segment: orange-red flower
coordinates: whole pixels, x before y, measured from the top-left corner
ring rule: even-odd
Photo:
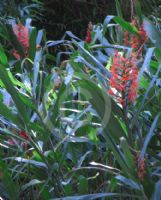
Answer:
[[[29,56],[28,55],[29,43],[29,36],[27,27],[23,26],[20,22],[19,24],[14,25],[13,29],[15,36],[16,34],[17,39],[22,46],[24,50],[25,57]],[[21,55],[15,50],[14,49],[13,55],[14,55],[16,59],[20,59],[21,57]]]
[[[139,36],[131,34],[129,34],[126,30],[124,33],[124,45],[132,47],[135,53],[135,57],[138,58],[142,55],[143,47],[143,46],[147,39],[147,35],[143,27],[143,25],[139,25],[139,23],[138,19],[134,18],[131,23],[134,26],[138,29],[138,32]]]
[[[20,134],[18,135],[24,139],[28,140],[29,138],[26,132],[25,131],[21,131],[18,133]]]
[[[91,43],[92,39],[92,36],[91,31],[88,30],[87,33],[86,40],[85,38],[86,43]]]
[[[128,31],[125,31],[124,34],[124,45],[128,46],[129,44],[129,35]]]
[[[137,170],[138,178],[142,181],[144,180],[145,172],[146,174],[145,165],[145,159],[143,158],[142,160],[138,155],[137,162]]]
[[[85,39],[86,43],[91,43],[92,41],[92,34],[93,26],[91,22],[89,22],[87,31],[87,35]]]
[[[135,64],[134,59],[133,57],[127,58],[123,57],[125,56],[120,55],[118,51],[116,51],[113,58],[113,63],[111,67],[111,71],[112,75],[109,82],[110,87],[109,94],[114,97],[116,98],[117,102],[119,102],[123,107],[127,105],[128,103],[132,103],[135,101],[137,93],[138,86],[137,82],[138,72],[137,67]]]
[[[8,142],[9,144],[14,146],[21,145],[22,148],[25,149],[26,149],[27,145],[27,141],[29,140],[29,137],[25,131],[20,131],[19,134],[20,137],[26,140],[26,142],[22,142],[18,140],[15,139],[14,141],[12,138],[8,139]]]

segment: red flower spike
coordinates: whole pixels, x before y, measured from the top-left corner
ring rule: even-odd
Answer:
[[[127,103],[132,103],[135,101],[137,93],[138,86],[137,81],[138,73],[137,68],[134,61],[134,58],[131,57],[129,58],[128,59],[122,56],[116,51],[113,58],[113,63],[111,67],[111,70],[112,76],[109,82],[110,87],[109,94],[115,98],[117,102],[119,102],[123,107],[127,105]],[[114,90],[115,88],[116,92],[114,93],[113,89]],[[119,96],[115,94],[118,93],[119,95]]]
[[[24,49],[25,57],[29,56],[28,55],[29,43],[29,38],[28,31],[27,27],[26,27],[21,24],[16,24],[13,28],[14,34],[16,35],[17,39]],[[13,55],[14,55],[16,59],[20,59],[21,57],[21,55],[15,50],[14,49]]]
[[[143,25],[139,25],[139,23],[138,19],[134,17],[134,18],[131,23],[134,26],[138,29],[138,33],[140,36],[141,37],[134,35],[128,34],[128,33],[126,30],[124,33],[124,45],[132,47],[135,54],[136,59],[137,58],[140,58],[141,54],[142,56],[143,46],[147,39],[148,38],[145,31],[143,27]]]

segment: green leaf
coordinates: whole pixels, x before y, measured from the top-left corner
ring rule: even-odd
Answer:
[[[111,192],[115,191],[115,190],[117,187],[117,183],[118,181],[114,178],[113,177],[110,181],[110,190]]]
[[[94,128],[90,127],[88,130],[89,130],[88,133],[88,135],[89,139],[95,143],[99,142],[98,141],[97,134],[97,130]]]
[[[40,181],[36,179],[34,179],[30,181],[24,185],[23,185],[21,189],[23,190],[21,191],[23,191],[29,188],[30,187],[35,186],[35,185],[43,183],[43,181]]]
[[[88,200],[86,199],[91,200],[92,200],[105,197],[107,198],[108,197],[112,198],[110,197],[115,197],[119,195],[115,193],[99,193],[97,194],[91,194],[79,196],[75,196],[60,198],[55,198],[50,200]]]
[[[64,186],[65,195],[72,195],[74,192],[71,185],[69,184],[68,184]]]
[[[144,106],[146,100],[150,91],[155,84],[155,82],[157,78],[161,68],[161,63],[158,67],[157,71],[156,72],[154,77],[153,75],[153,77],[149,84],[149,87],[147,88],[142,101],[140,107],[137,112],[136,116],[134,116],[134,118],[133,122],[135,122],[136,118],[139,114],[139,113]]]
[[[115,16],[113,19],[115,22],[119,24],[122,28],[126,30],[130,33],[135,34],[139,36],[140,36],[138,33],[138,32],[137,28],[133,26],[129,23],[122,19],[121,17]]]
[[[5,40],[8,42],[10,42],[10,39],[9,34],[7,28],[7,27],[4,23],[0,21],[0,36]]]
[[[79,180],[78,190],[80,194],[84,194],[88,192],[88,182],[87,178],[83,177],[85,176],[81,176],[80,175]]]
[[[155,61],[151,60],[150,65],[150,67],[156,71],[159,65],[159,63]]]
[[[101,122],[104,127],[106,127],[109,123],[108,129],[116,140],[117,141],[119,141],[119,137],[125,136],[125,133],[122,128],[115,115],[118,115],[119,117],[123,117],[120,109],[116,104],[109,96],[105,90],[103,88],[101,89],[93,82],[86,76],[84,74],[78,73],[79,77],[83,77],[81,81],[78,81],[79,86],[81,86],[81,94],[83,94],[88,98],[90,102],[93,106],[95,110],[96,110],[102,121]]]
[[[9,172],[7,165],[3,162],[1,158],[0,159],[0,170],[2,175],[1,179],[2,177],[2,181],[5,187],[5,189],[7,193],[8,194],[10,199],[17,200],[19,199],[19,187],[17,182],[12,180],[12,179]]]
[[[22,93],[19,93],[20,98],[21,100],[24,104],[25,105],[29,108],[31,108],[34,112],[35,110],[36,109],[34,104],[33,103],[31,98]]]
[[[146,18],[144,18],[144,23],[143,21],[144,27],[144,28],[148,36],[154,44],[160,51],[161,53],[161,34],[153,24]]]
[[[72,42],[81,50],[79,51],[84,53],[83,54],[89,58],[95,65],[95,67],[96,67],[103,73],[101,74],[107,75],[108,78],[111,77],[111,73],[100,63],[102,62],[99,62],[91,53],[90,55],[90,51],[89,53],[84,47],[83,49],[83,46],[75,41]]]
[[[8,120],[12,121],[14,124],[20,125],[20,121],[19,117],[15,114],[13,114],[11,110],[5,105],[0,101],[0,115],[7,119]]]
[[[160,200],[161,198],[161,188],[160,190],[161,186],[161,178],[155,185],[155,190],[153,196],[151,200]]]
[[[117,15],[122,18],[123,18],[123,16],[120,3],[118,0],[115,0],[116,4]]]
[[[40,50],[38,51],[36,51],[34,62],[33,69],[33,76],[34,78],[33,83],[32,94],[33,92],[33,96],[36,100],[36,90],[38,83],[39,74],[40,68],[41,55],[42,51]]]
[[[13,85],[12,81],[11,80],[8,75],[6,68],[1,64],[0,65],[0,78],[2,81],[6,89],[11,96],[18,110],[19,116],[21,116],[24,121],[27,122],[28,122],[28,114],[26,108],[20,98],[20,96],[18,92]],[[8,63],[6,63],[4,64],[8,65]],[[1,61],[0,59],[0,63],[2,63]]]
[[[56,123],[60,112],[60,108],[62,103],[65,99],[69,93],[68,87],[65,86],[67,85],[62,85],[59,90],[55,104],[52,106],[44,120],[44,122],[48,127],[51,131],[52,131]]]
[[[137,190],[141,190],[142,189],[140,185],[139,185],[135,182],[130,179],[127,178],[121,175],[116,176],[115,178],[126,185],[130,186],[131,188]]]
[[[40,44],[39,45],[41,44],[44,33],[44,30],[42,29],[43,30],[39,30],[37,36],[36,40],[36,44]]]
[[[37,185],[38,189],[39,188],[41,199],[46,200],[52,199],[51,198],[51,191],[50,193],[47,187],[42,187],[42,185]]]
[[[35,57],[36,49],[36,44],[37,32],[36,28],[33,28],[31,33],[30,36],[29,42],[30,46],[29,47],[28,54],[29,58],[33,61]]]
[[[87,98],[90,102],[98,114],[100,116],[102,125],[104,129],[104,136],[109,147],[113,152],[116,159],[120,165],[125,174],[128,176],[129,171],[128,166],[121,151],[120,150],[117,146],[113,137],[116,139],[116,142],[119,138],[125,134],[122,135],[121,130],[122,129],[118,122],[114,121],[115,119],[111,112],[111,107],[110,98],[105,91],[101,90],[96,84],[86,78],[85,78],[77,82],[83,90],[82,92]],[[115,127],[117,127],[117,131],[116,129]],[[113,125],[112,123],[113,121]],[[117,138],[116,136],[117,134]]]
[[[160,115],[160,112],[155,118],[147,135],[144,142],[143,147],[140,154],[140,158],[143,159],[145,156],[146,151],[149,143],[154,134],[154,130],[156,129],[157,123],[159,119]]]
[[[4,52],[3,48],[0,46],[0,64],[1,64],[6,67],[8,67],[8,62],[7,57]]]
[[[141,6],[139,0],[135,0],[134,3],[135,10],[141,24],[142,24],[142,13]]]
[[[156,48],[155,49],[154,53],[155,51],[155,55],[158,61],[161,62],[161,53],[160,49]]]
[[[15,86],[18,86],[24,89],[29,92],[30,92],[28,88],[26,88],[26,86],[21,82],[16,79],[10,71],[7,71],[8,75],[12,82]]]
[[[154,48],[149,48],[145,56],[144,62],[138,76],[138,80],[139,82],[145,70],[149,68],[150,63],[154,50]]]
[[[130,168],[132,174],[135,175],[135,167],[133,159],[133,156],[131,152],[128,144],[126,139],[123,137],[121,137],[120,140],[120,145],[122,149],[127,163],[129,168]]]
[[[107,27],[107,25],[112,19],[118,24],[125,30],[126,30],[130,33],[137,35],[140,37],[140,34],[139,36],[137,28],[131,25],[131,24],[120,17],[118,16],[114,16],[110,15],[106,17],[103,24],[104,24],[104,30],[106,25]],[[105,33],[105,30],[104,31]]]
[[[146,79],[142,76],[139,83],[139,87],[146,89],[148,88],[149,84],[148,80]]]

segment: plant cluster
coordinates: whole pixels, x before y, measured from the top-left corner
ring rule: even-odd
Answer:
[[[102,24],[94,25],[90,22],[87,28],[87,35],[82,40],[71,32],[67,31],[61,40],[47,40],[45,30],[39,30],[31,25],[31,19],[11,19],[5,18],[0,21],[0,35],[1,39],[0,52],[0,145],[1,149],[0,158],[0,193],[3,199],[33,199],[46,200],[53,199],[67,200],[120,199],[159,200],[161,196],[160,190],[161,186],[161,126],[160,121],[161,95],[160,91],[161,83],[161,35],[159,23],[143,16],[141,12],[141,5],[138,1],[134,1],[134,10],[136,14],[131,23],[124,20],[120,2],[116,0],[116,8],[118,16],[108,15]],[[51,53],[51,48],[62,49],[56,54]]]

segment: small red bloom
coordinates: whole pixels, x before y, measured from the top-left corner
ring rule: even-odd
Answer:
[[[14,140],[10,138],[9,140],[8,138],[8,143],[11,145],[16,145],[15,141]]]
[[[25,57],[29,56],[28,55],[29,43],[29,38],[28,31],[27,27],[26,27],[19,23],[19,24],[14,25],[13,29],[15,36],[16,34],[17,39],[24,49]],[[20,59],[21,57],[19,53],[15,50],[14,49],[13,55],[14,55],[16,59]]]
[[[124,45],[128,46],[129,44],[129,34],[126,30],[124,33]]]
[[[26,132],[24,131],[20,131],[19,134],[19,136],[23,138],[24,139],[29,140],[29,138]]]
[[[87,35],[85,39],[86,44],[87,43],[91,43],[92,41],[92,34],[93,26],[91,22],[89,22],[87,31]]]
[[[137,170],[138,178],[142,181],[144,180],[145,172],[146,174],[145,167],[145,159],[143,158],[144,159],[140,159],[139,155],[138,157],[137,162]]]
[[[139,21],[134,15],[132,22],[131,20],[131,25],[136,26],[138,26],[139,22]]]
[[[84,40],[88,43],[91,43],[92,39],[91,31],[88,30],[87,33],[86,39]]]
[[[24,140],[24,142],[17,139],[11,139],[13,138],[8,139],[8,143],[13,146],[15,146],[15,147],[20,145],[23,149],[24,151],[27,147],[27,142],[29,139],[29,137],[25,131],[20,131],[19,134],[20,137],[26,140],[25,142]]]

